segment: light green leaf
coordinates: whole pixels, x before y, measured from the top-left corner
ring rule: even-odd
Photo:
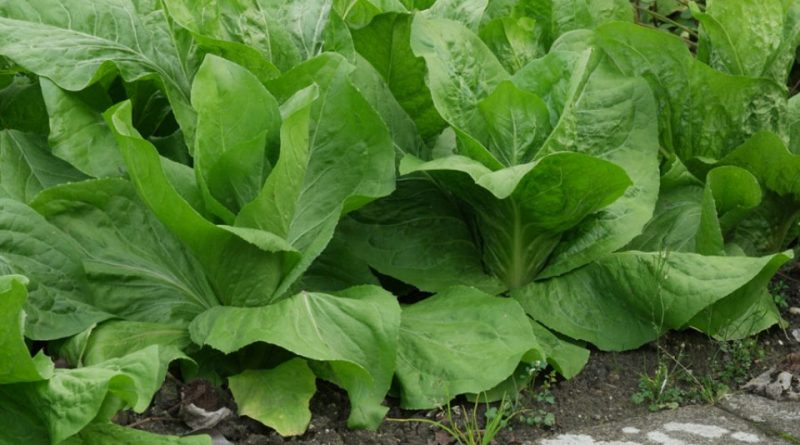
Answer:
[[[481,26],[479,34],[482,39],[509,72],[514,73],[531,61],[544,55],[546,51],[542,44],[542,26],[538,25],[536,21],[528,17],[513,17],[503,16],[495,19]]]
[[[745,169],[752,173],[765,188],[781,196],[790,197],[794,200],[800,202],[800,156],[789,152],[781,139],[772,132],[758,132],[744,143],[731,151],[728,155],[721,159],[720,164],[725,165],[734,165]]]
[[[420,157],[428,157],[428,151],[414,121],[403,108],[380,73],[365,59],[360,54],[356,58],[356,68],[351,75],[351,80],[353,84],[370,104],[380,115],[387,126],[394,142],[395,150],[399,153],[408,153]]]
[[[383,13],[398,12],[409,12],[402,0],[333,0],[333,9],[350,25],[351,29],[359,29],[371,23],[375,17]]]
[[[293,120],[282,129],[282,138],[287,144],[286,162],[274,179],[271,175],[252,209],[248,209],[246,222],[244,215],[237,221],[237,225],[247,225],[264,229],[286,231],[286,239],[304,256],[298,266],[287,275],[277,293],[284,294],[300,275],[323,250],[332,237],[336,224],[341,216],[364,205],[376,198],[387,195],[394,189],[395,154],[389,132],[381,118],[348,79],[348,73],[354,68],[338,54],[326,53],[298,66],[267,86],[282,101],[295,96],[297,102],[284,112]],[[314,98],[314,90],[306,88],[315,83],[319,87],[319,97],[311,104],[310,112],[303,107]],[[261,210],[276,206],[278,213]],[[340,110],[350,110],[344,117]],[[279,195],[279,201],[270,202]]]
[[[315,376],[304,360],[295,358],[268,370],[249,370],[237,375],[229,377],[228,382],[240,415],[246,415],[274,429],[283,437],[303,434],[311,420],[309,405],[311,398],[316,391]]]
[[[764,1],[746,0],[736,2],[716,0],[708,2],[704,13],[693,2],[691,6],[692,14],[701,24],[701,30],[705,38],[701,38],[698,52],[706,62],[716,69],[737,75],[770,78],[781,84],[786,81],[800,38],[800,5],[780,0],[768,0]]]
[[[762,190],[756,177],[748,171],[743,168],[732,166],[723,166],[712,169],[708,174],[706,180],[713,194],[720,226],[724,233],[734,228],[738,222],[762,202]]]
[[[28,316],[26,320],[26,336],[38,340],[51,340],[77,334],[95,323],[113,316],[98,309],[85,276],[80,247],[76,242],[48,222],[31,208],[19,202],[7,199],[0,199],[0,245],[0,262],[7,264],[14,273],[23,274],[30,279],[29,289],[29,299],[25,309]]]
[[[273,304],[256,308],[217,307],[202,314],[190,325],[191,337],[195,343],[212,347],[226,353],[232,352],[258,341],[276,345],[307,359],[328,362],[334,382],[347,390],[351,401],[351,411],[348,426],[376,428],[388,409],[380,405],[390,385],[395,366],[396,344],[400,322],[400,310],[394,296],[378,287],[360,286],[333,295],[303,292]],[[229,329],[237,325],[235,332]]]
[[[464,287],[453,287],[415,304],[403,308],[400,335],[396,376],[400,386],[401,406],[408,409],[422,409],[442,406],[451,399],[462,393],[480,393],[497,385],[513,373],[523,356],[532,349],[539,349],[527,318],[515,301],[505,298],[491,296],[472,288]]]
[[[415,54],[424,58],[428,69],[428,81],[434,104],[441,115],[455,130],[465,133],[474,140],[484,143],[488,137],[486,126],[478,106],[480,102],[491,94],[502,81],[509,79],[509,75],[479,37],[457,22],[443,19],[426,19],[419,15],[414,18],[411,28],[411,46]],[[487,153],[486,159],[477,158],[472,154],[468,154],[493,169],[500,168],[500,163]]]
[[[679,159],[673,158],[662,179],[660,194],[653,217],[647,224],[640,235],[630,242],[625,250],[638,250],[652,252],[667,250],[671,252],[688,252],[709,255],[722,255],[724,251],[723,233],[720,226],[713,188],[710,183],[705,185],[689,173]],[[732,190],[741,184],[722,183],[717,185],[718,194],[725,193],[726,187]],[[760,193],[757,182],[755,192]]]
[[[120,176],[125,173],[124,163],[112,133],[103,119],[102,112],[83,100],[89,93],[81,94],[64,91],[46,78],[41,78],[40,82],[42,87],[42,92],[50,118],[50,131],[48,139],[54,155],[65,160],[83,172],[93,177]],[[100,102],[103,110],[111,105],[109,100],[96,99],[100,94],[90,90],[92,99]]]
[[[489,2],[488,0],[437,0],[431,7],[423,11],[420,15],[432,19],[445,19],[457,22],[470,29],[476,32]]]
[[[62,88],[71,91],[82,90],[117,70],[126,81],[131,82],[155,75],[159,78],[173,108],[176,118],[189,139],[193,133],[194,114],[189,104],[189,68],[183,38],[174,33],[159,0],[101,0],[88,4],[80,0],[5,0],[0,5],[0,53],[31,72],[50,79]]]
[[[294,252],[278,253],[264,251],[230,232],[207,221],[178,194],[168,180],[163,170],[161,161],[154,147],[142,138],[131,124],[131,110],[129,102],[124,102],[106,112],[106,117],[115,133],[133,183],[140,197],[166,227],[181,239],[193,252],[203,266],[221,302],[236,305],[259,305],[267,303],[276,297],[275,292],[285,273],[286,262],[291,263],[295,256]]]
[[[300,53],[293,43],[292,37],[280,21],[265,6],[274,2],[255,0],[222,1],[216,0],[165,0],[170,17],[182,27],[192,32],[199,45],[211,53],[225,58],[245,67],[262,80],[276,77],[283,70],[289,69],[301,61]]]
[[[489,136],[487,147],[494,156],[507,167],[531,161],[551,131],[549,113],[546,105],[538,96],[520,89],[510,82],[503,82],[487,97],[477,105],[486,123]]]
[[[254,75],[237,64],[209,54],[198,70],[192,85],[192,104],[197,112],[197,128],[194,151],[194,168],[209,209],[230,224],[241,207],[255,198],[261,188],[268,170],[267,147],[268,139],[277,140],[280,123],[278,103]]]
[[[601,349],[618,351],[635,348],[655,339],[669,330],[682,328],[703,310],[731,295],[741,292],[753,298],[749,283],[772,270],[775,262],[782,263],[788,259],[781,255],[756,258],[705,256],[690,253],[668,252],[624,252],[609,255],[567,275],[533,283],[512,293],[530,316],[549,328],[573,338],[590,342]],[[731,311],[747,311],[751,305],[736,305]]]
[[[554,37],[559,36],[569,31],[580,29],[591,29],[605,23],[617,21],[633,22],[634,15],[632,6],[627,0],[545,0],[552,1]]]
[[[310,145],[311,105],[319,96],[318,88],[313,84],[288,99],[280,109],[284,119],[280,129],[281,149],[278,161],[255,199],[243,207],[236,219],[236,223],[241,226],[259,228],[283,237],[288,237],[297,208],[297,201],[301,193],[308,166]]]
[[[566,233],[541,273],[541,277],[557,276],[588,263],[601,256],[619,249],[636,236],[651,217],[658,193],[657,130],[657,114],[651,91],[643,80],[622,76],[593,52],[577,53],[553,53],[547,57],[533,62],[515,75],[514,82],[523,89],[550,90],[550,95],[539,94],[550,106],[551,117],[558,116],[553,130],[539,151],[537,157],[560,151],[578,152],[613,163],[624,169],[632,184],[621,197],[596,215],[586,220]],[[558,80],[566,68],[571,75],[569,82]],[[536,73],[545,73],[542,81],[535,79]],[[529,69],[533,65],[540,65],[535,69]]]
[[[54,367],[52,361],[42,352],[38,353],[35,357],[31,357],[24,339],[24,324],[25,314],[23,308],[27,298],[26,286],[27,278],[17,275],[0,276],[0,385],[44,380],[52,376]]]
[[[730,340],[748,337],[781,322],[780,315],[771,295],[768,291],[767,286],[779,268],[792,258],[791,251],[765,258],[770,260],[761,269],[755,269],[756,275],[747,283],[739,289],[705,309],[691,320],[690,325],[720,340]]]
[[[15,130],[2,130],[0,134],[0,197],[10,198],[23,202],[29,202],[42,190],[61,183],[84,180],[85,176],[65,162],[53,156],[48,149],[46,138],[43,136],[20,132]]]
[[[102,324],[92,331],[84,346],[81,361],[84,366],[91,366],[115,358],[119,358],[139,350],[155,345],[160,346],[160,352],[163,360],[171,361],[178,358],[188,358],[179,352],[192,344],[186,327],[156,323],[118,320],[113,320]]]
[[[98,416],[107,398],[116,397],[137,412],[143,412],[149,404],[152,397],[163,381],[168,363],[160,361],[158,346],[153,346],[117,359],[112,359],[90,367],[64,370],[59,368],[49,380],[38,382],[10,385],[0,385],[0,424],[4,431],[19,431],[21,426],[32,430],[18,437],[30,437],[31,433],[39,435],[38,441],[29,443],[58,443],[78,433]]]
[[[434,160],[416,167],[416,171],[429,171],[461,200],[467,204],[472,217],[476,218],[475,230],[481,235],[484,265],[509,288],[515,288],[532,281],[543,267],[560,240],[562,234],[578,225],[588,216],[607,206],[620,197],[632,183],[623,169],[612,163],[579,153],[563,152],[549,155],[536,162],[487,173],[485,167],[466,158],[451,157]]]
[[[81,253],[83,265],[96,309],[130,320],[186,325],[198,314],[217,303],[217,299],[198,263],[171,233],[156,219],[136,196],[134,188],[129,182],[119,179],[103,179],[69,184],[48,189],[37,197],[32,206],[52,224],[70,236]]]
[[[681,40],[667,33],[623,23],[603,25],[596,32],[599,45],[625,74],[642,76],[647,79],[656,95],[661,113],[658,121],[662,146],[685,162],[694,157],[720,159],[755,133],[762,130],[771,130],[783,135],[787,103],[783,86],[767,79],[733,76],[721,73],[694,59]]]
[[[570,341],[561,338],[534,320],[530,320],[533,331],[544,354],[548,363],[562,376],[566,379],[570,379],[577,375],[584,367],[588,361],[590,354],[589,350]]]

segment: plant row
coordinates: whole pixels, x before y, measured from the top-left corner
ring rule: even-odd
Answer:
[[[688,5],[700,32],[688,39],[634,23],[634,8],[625,0],[95,0],[0,0],[0,444],[210,444],[206,436],[166,437],[120,427],[110,422],[119,409],[145,410],[171,365],[186,379],[205,378],[230,388],[240,411],[285,435],[303,434],[310,421],[309,403],[319,378],[335,383],[350,396],[349,426],[375,429],[385,416],[387,393],[408,409],[435,408],[464,393],[498,399],[529,384],[532,370],[547,364],[570,379],[588,360],[588,345],[610,352],[636,348],[671,330],[693,328],[719,339],[740,339],[782,322],[766,287],[800,233],[800,106],[786,86],[800,37],[800,3],[793,0],[720,0]]]

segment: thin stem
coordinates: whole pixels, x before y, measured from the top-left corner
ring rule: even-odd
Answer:
[[[163,422],[181,422],[181,419],[178,419],[170,417],[165,417],[148,417],[127,425],[124,425],[128,428],[135,428],[144,425],[148,423],[160,421]]]
[[[669,23],[685,31],[694,37],[698,37],[697,31],[670,18],[661,14],[636,4],[638,10],[645,12],[649,14],[657,19],[667,23]]]

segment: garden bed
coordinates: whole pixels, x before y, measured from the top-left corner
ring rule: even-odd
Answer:
[[[589,362],[580,374],[571,380],[558,379],[549,390],[543,389],[543,379],[521,393],[516,409],[525,410],[500,431],[496,439],[498,444],[515,445],[554,433],[561,433],[593,425],[645,415],[650,411],[650,400],[634,403],[636,394],[644,397],[643,376],[654,378],[660,364],[667,366],[671,375],[665,388],[681,390],[673,400],[680,405],[713,402],[697,399],[703,390],[714,391],[720,397],[725,391],[720,385],[733,387],[775,365],[790,353],[800,353],[800,341],[792,336],[792,330],[800,329],[800,315],[788,312],[790,307],[800,308],[800,262],[779,272],[771,284],[773,294],[788,325],[783,329],[776,326],[752,339],[721,343],[695,331],[674,332],[637,350],[618,353],[593,350]],[[386,420],[376,432],[347,429],[348,403],[346,392],[320,381],[318,393],[310,400],[313,417],[307,432],[301,436],[285,438],[254,420],[235,416],[221,422],[214,430],[237,445],[305,444],[310,445],[447,445],[455,442],[449,434],[426,423]],[[181,391],[189,398],[201,396],[205,393],[194,385],[188,385],[170,377],[156,396],[150,409],[142,414],[126,411],[118,415],[117,422],[155,433],[181,435],[192,431],[180,419]],[[446,410],[407,411],[397,408],[395,399],[387,398],[386,403],[392,406],[387,418],[408,420],[418,418],[442,420]],[[229,393],[204,386],[209,391],[199,403],[211,410],[226,406],[235,411],[235,403]],[[474,409],[473,405],[459,398],[451,406],[459,406],[462,413]],[[479,419],[485,419],[485,405],[478,406]],[[554,425],[545,425],[547,413],[552,415]],[[688,370],[701,381],[702,386],[688,377]],[[743,372],[732,375],[732,368],[739,369]]]

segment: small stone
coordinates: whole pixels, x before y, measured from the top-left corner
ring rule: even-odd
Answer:
[[[788,310],[789,313],[793,315],[800,316],[800,307],[790,307]]]

